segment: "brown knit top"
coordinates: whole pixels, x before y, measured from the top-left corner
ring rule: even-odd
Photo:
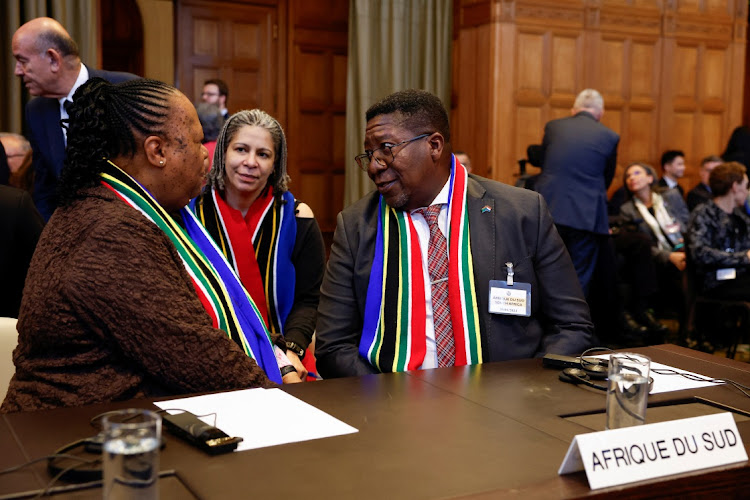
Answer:
[[[78,405],[143,397],[273,385],[258,366],[222,331],[214,328],[197,295],[175,247],[159,228],[104,187],[96,187],[85,191],[85,198],[55,212],[42,234],[29,270],[18,322],[19,343],[14,353],[15,373],[0,411],[10,412]]]

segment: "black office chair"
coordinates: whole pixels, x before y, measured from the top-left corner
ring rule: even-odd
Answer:
[[[739,344],[748,339],[750,330],[750,301],[722,299],[717,299],[702,295],[697,291],[702,288],[695,264],[692,260],[688,251],[687,258],[687,267],[683,274],[684,278],[685,297],[687,302],[686,308],[688,315],[686,333],[698,342],[698,349],[702,346],[719,346],[727,348],[726,356],[731,359],[735,358],[737,350]]]

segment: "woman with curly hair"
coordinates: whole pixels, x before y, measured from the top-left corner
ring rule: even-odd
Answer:
[[[157,81],[139,79],[115,85],[93,78],[77,90],[69,113],[67,157],[60,184],[60,206],[46,226],[31,264],[18,321],[19,343],[14,355],[16,370],[1,411],[10,412],[195,392],[271,385],[282,380],[279,365],[291,369],[284,381],[299,380],[296,373],[274,342],[281,340],[269,335],[250,300],[225,261],[200,246],[210,240],[204,232],[202,242],[188,236],[183,227],[200,226],[185,205],[199,193],[207,168],[207,150],[202,146],[203,133],[193,104],[175,88]]]
[[[300,377],[304,378],[307,372],[302,362],[313,335],[316,321],[320,287],[325,265],[325,251],[320,230],[310,208],[296,200],[288,190],[286,137],[278,121],[263,111],[256,109],[238,112],[229,118],[218,137],[212,166],[204,192],[190,206],[211,235],[235,270],[256,304],[270,331],[285,335],[287,349],[286,354],[295,366]]]
[[[748,181],[747,170],[744,165],[738,162],[726,162],[714,168],[709,175],[709,184],[713,197],[711,201],[701,205],[692,213],[689,226],[689,249],[692,260],[696,265],[700,292],[718,299],[741,300],[750,300],[750,219],[742,208],[748,197]]]

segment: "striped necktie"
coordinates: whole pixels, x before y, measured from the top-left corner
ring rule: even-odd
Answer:
[[[428,224],[430,233],[428,248],[428,271],[430,276],[434,327],[439,367],[453,366],[455,362],[455,343],[452,329],[448,296],[448,257],[447,242],[438,225],[438,217],[443,204],[437,204],[415,210],[415,212],[422,214]]]

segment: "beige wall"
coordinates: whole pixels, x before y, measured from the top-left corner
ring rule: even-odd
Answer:
[[[174,85],[175,74],[174,43],[175,36],[174,29],[174,8],[172,0],[137,0],[143,21],[144,35],[144,77],[159,80]]]

